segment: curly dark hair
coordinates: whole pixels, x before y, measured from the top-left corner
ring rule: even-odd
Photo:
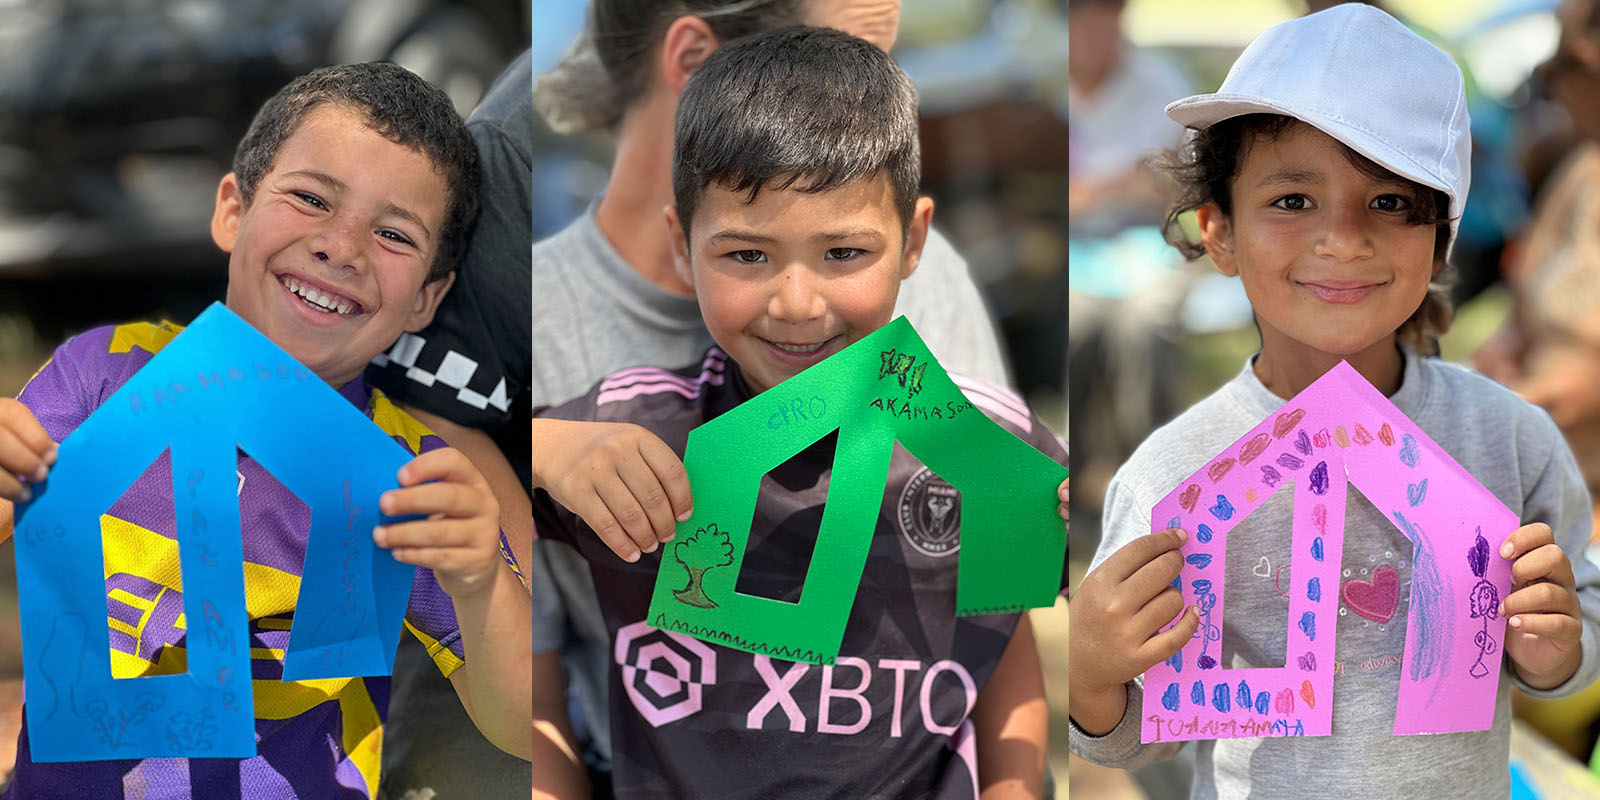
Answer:
[[[1206,253],[1203,244],[1190,240],[1179,222],[1179,216],[1214,202],[1224,216],[1232,217],[1232,186],[1251,147],[1277,140],[1297,125],[1308,124],[1286,115],[1258,113],[1229,118],[1204,129],[1192,130],[1178,150],[1168,151],[1152,160],[1151,166],[1172,177],[1180,191],[1161,228],[1165,239],[1190,260]],[[1448,330],[1454,312],[1449,290],[1456,280],[1456,270],[1445,260],[1450,243],[1451,210],[1447,193],[1399,176],[1340,141],[1341,154],[1357,170],[1373,179],[1400,182],[1411,189],[1411,206],[1406,218],[1410,224],[1435,226],[1434,273],[1422,303],[1398,330],[1399,338],[1424,354],[1438,354],[1437,338]]]
[[[312,110],[327,103],[360,112],[372,129],[389,140],[426,155],[445,178],[449,196],[438,245],[426,282],[438,281],[453,271],[477,216],[481,174],[477,149],[464,123],[445,94],[415,74],[394,64],[373,62],[322,67],[292,81],[262,105],[236,149],[232,167],[246,206],[252,201],[257,184],[271,170],[282,147]]]

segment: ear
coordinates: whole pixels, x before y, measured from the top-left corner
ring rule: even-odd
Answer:
[[[444,278],[426,283],[420,288],[415,299],[412,311],[404,328],[407,332],[416,333],[427,327],[431,322],[440,303],[453,284],[456,278],[456,271],[450,271]]]
[[[934,208],[933,198],[924,196],[917,199],[907,228],[901,262],[901,281],[909,278],[919,265],[931,224],[931,219]]]
[[[1234,241],[1231,221],[1215,202],[1200,206],[1196,211],[1197,220],[1200,230],[1202,244],[1218,270],[1224,275],[1235,278],[1239,273],[1234,248]]]
[[[675,96],[681,95],[692,71],[720,46],[720,42],[706,21],[697,16],[684,16],[676,19],[668,28],[661,42],[659,72]]]
[[[687,233],[682,226],[674,205],[668,205],[663,208],[668,228],[674,268],[681,280],[690,287],[694,287],[687,242]]]
[[[233,172],[228,172],[219,182],[211,226],[211,233],[213,240],[222,251],[231,254],[237,237],[240,219],[246,207],[237,178]]]

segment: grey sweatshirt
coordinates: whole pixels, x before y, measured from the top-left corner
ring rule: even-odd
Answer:
[[[1402,387],[1389,399],[1525,523],[1546,521],[1571,561],[1582,606],[1582,662],[1574,677],[1548,692],[1531,689],[1512,673],[1509,658],[1503,659],[1493,726],[1485,731],[1400,737],[1392,733],[1406,633],[1412,549],[1408,539],[1352,486],[1348,498],[1341,585],[1364,591],[1341,591],[1331,737],[1241,738],[1197,741],[1191,798],[1365,796],[1506,798],[1509,793],[1510,686],[1542,698],[1574,693],[1600,676],[1600,570],[1583,557],[1591,527],[1590,500],[1572,454],[1549,415],[1490,380],[1455,365],[1406,352]],[[1150,529],[1150,509],[1169,491],[1284,403],[1261,383],[1248,362],[1238,376],[1149,437],[1117,472],[1106,492],[1103,537],[1092,566]],[[1279,491],[1229,533],[1225,588],[1229,612],[1223,625],[1221,665],[1228,668],[1283,666],[1287,644],[1289,567],[1292,493]],[[1138,678],[1128,685],[1128,703],[1120,723],[1103,737],[1092,737],[1072,723],[1069,736],[1072,751],[1107,766],[1130,768],[1173,756],[1183,743],[1140,744],[1142,685]],[[1398,597],[1368,590],[1391,570],[1398,579]]]

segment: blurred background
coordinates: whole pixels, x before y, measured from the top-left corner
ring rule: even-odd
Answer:
[[[291,79],[321,65],[378,60],[398,62],[445,90],[463,116],[471,111],[494,78],[530,44],[531,10],[527,0],[0,0],[0,394],[12,397],[64,338],[100,324],[165,319],[186,323],[211,302],[223,298],[227,260],[210,239],[209,224],[218,181],[230,168],[233,151],[259,105]],[[0,776],[8,776],[14,761],[22,695],[13,551],[0,546]]]
[[[1260,345],[1248,302],[1236,280],[1222,277],[1205,258],[1188,264],[1163,239],[1160,228],[1171,187],[1140,162],[1152,149],[1176,146],[1181,130],[1161,112],[1171,100],[1216,89],[1235,57],[1256,34],[1273,24],[1335,4],[1326,0],[1234,0],[1203,5],[1172,0],[1069,0],[1069,374],[1074,486],[1069,572],[1076,586],[1099,544],[1100,505],[1111,474],[1150,432],[1233,377]],[[1465,72],[1473,138],[1472,187],[1451,262],[1458,270],[1456,321],[1440,345],[1444,359],[1471,365],[1549,409],[1566,434],[1595,492],[1600,474],[1600,409],[1593,388],[1600,379],[1600,285],[1600,139],[1600,10],[1589,0],[1386,0],[1376,3],[1453,56]],[[1512,741],[1513,797],[1600,797],[1600,786],[1587,766],[1595,749],[1600,693],[1592,690],[1558,701],[1535,703],[1518,696]],[[1128,773],[1070,760],[1071,787],[1087,798],[1187,798],[1191,747],[1174,760]],[[1193,220],[1178,220],[1193,235]]]

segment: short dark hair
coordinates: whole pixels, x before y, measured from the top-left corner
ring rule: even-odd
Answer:
[[[393,64],[375,62],[322,67],[292,81],[262,105],[236,149],[232,167],[246,206],[252,201],[259,181],[271,170],[282,147],[312,110],[327,103],[362,113],[368,126],[389,140],[422,153],[430,159],[446,181],[449,197],[433,263],[429,266],[428,283],[443,278],[453,270],[477,215],[481,177],[477,149],[464,123],[445,94],[410,71]]]
[[[1233,217],[1232,186],[1251,147],[1276,141],[1296,126],[1308,124],[1287,115],[1257,113],[1228,118],[1201,130],[1191,131],[1182,146],[1155,159],[1152,166],[1174,178],[1179,192],[1164,221],[1163,232],[1165,239],[1190,260],[1205,254],[1204,245],[1190,240],[1179,222],[1180,215],[1214,202],[1224,216]],[[1451,240],[1449,199],[1447,193],[1400,176],[1339,141],[1343,158],[1357,170],[1376,180],[1401,182],[1411,190],[1411,205],[1406,218],[1411,225],[1431,225],[1435,228],[1434,259],[1437,269],[1422,304],[1398,330],[1400,337],[1425,355],[1437,353],[1437,337],[1447,331],[1454,312],[1449,292],[1457,276],[1445,259]]]
[[[887,177],[903,227],[909,225],[919,190],[920,166],[915,87],[887,54],[862,39],[829,28],[798,27],[745,38],[716,50],[692,73],[678,104],[672,175],[677,215],[687,232],[700,195],[713,181],[736,192],[748,191],[751,203],[763,187],[821,193],[879,173]]]

